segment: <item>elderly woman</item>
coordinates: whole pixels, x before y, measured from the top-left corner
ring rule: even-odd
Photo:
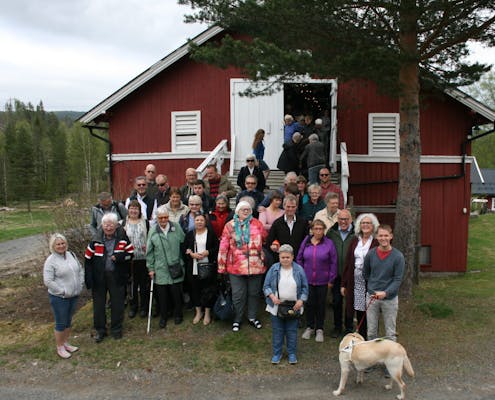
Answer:
[[[285,301],[290,301],[294,302],[293,311],[302,313],[303,303],[308,299],[308,284],[305,272],[301,266],[293,262],[294,258],[293,250],[292,246],[285,244],[280,247],[279,252],[279,258],[280,262],[276,263],[271,267],[266,276],[263,288],[263,292],[265,296],[267,305],[266,310],[271,314],[272,328],[272,364],[277,364],[281,361],[284,340],[285,338],[288,355],[288,360],[290,364],[297,364],[297,339],[298,319],[284,319],[278,316],[278,308],[281,303]]]
[[[160,206],[157,210],[157,219],[158,223],[150,230],[148,237],[146,259],[150,278],[155,280],[154,281],[159,303],[160,315],[160,320],[159,325],[162,329],[166,328],[168,311],[172,306],[176,326],[183,322],[182,304],[182,284],[184,280],[184,272],[183,261],[181,255],[181,246],[184,241],[185,235],[179,224],[170,221],[168,210],[166,206]],[[173,304],[170,304],[169,299],[173,299]]]
[[[284,209],[281,208],[282,201],[283,199],[282,195],[278,190],[274,190],[270,195],[270,205],[259,213],[259,219],[261,223],[262,223],[267,234],[270,230],[273,223],[277,218],[281,217],[284,213]]]
[[[309,291],[306,317],[307,327],[302,336],[303,339],[310,339],[311,335],[316,331],[315,342],[324,342],[323,330],[325,319],[325,307],[328,288],[332,286],[334,280],[337,275],[337,252],[332,241],[324,235],[325,229],[325,224],[320,220],[314,220],[311,225],[312,235],[308,235],[302,242],[297,258],[297,263],[303,267],[308,279],[309,287]]]
[[[195,216],[194,225],[194,229],[189,231],[186,235],[185,239],[186,271],[187,275],[191,277],[191,286],[190,293],[192,304],[195,308],[196,313],[193,319],[193,324],[199,323],[204,314],[203,324],[208,325],[211,321],[211,308],[213,307],[216,297],[217,265],[218,252],[219,242],[213,230],[208,228],[207,219],[207,215],[199,214]],[[209,273],[204,276],[199,269],[206,263]]]
[[[146,248],[147,236],[149,228],[149,223],[142,214],[140,204],[137,200],[133,200],[129,203],[128,210],[128,214],[125,221],[124,228],[134,248],[134,256],[131,265],[131,276],[132,282],[129,313],[128,314],[129,318],[134,318],[139,310],[140,317],[144,319],[147,315],[150,291],[150,282],[146,265]]]
[[[169,216],[170,221],[178,223],[181,216],[186,214],[189,210],[188,206],[183,204],[181,198],[181,191],[176,187],[172,187],[170,190],[170,200],[165,205],[167,209]]]
[[[377,231],[379,225],[379,221],[375,215],[370,213],[360,214],[355,223],[355,236],[350,243],[347,254],[342,275],[341,286],[341,294],[345,297],[346,305],[346,319],[352,319],[355,311],[359,327],[358,331],[366,340],[367,334],[367,327],[365,315],[366,309],[366,283],[362,275],[364,259],[370,249],[378,246],[378,242],[374,237]]]
[[[55,337],[57,354],[62,358],[66,359],[71,357],[71,353],[77,351],[78,347],[72,346],[68,342],[71,331],[71,321],[76,309],[78,298],[84,283],[84,271],[81,265],[73,253],[68,251],[67,239],[61,233],[56,233],[51,236],[49,243],[49,247],[51,254],[46,260],[44,265],[43,274],[44,283],[48,290],[50,303],[55,319],[55,328],[54,333]]]
[[[240,201],[235,210],[234,219],[225,225],[221,238],[218,259],[218,272],[222,274],[229,274],[232,291],[232,297],[234,308],[234,318],[232,328],[233,332],[239,332],[244,311],[247,304],[247,314],[249,323],[257,329],[263,328],[261,322],[256,318],[263,275],[266,271],[262,246],[266,233],[260,221],[252,217],[252,209],[248,201]]]
[[[125,299],[125,289],[129,273],[129,264],[135,251],[125,231],[119,224],[117,215],[113,213],[103,215],[101,227],[88,245],[85,254],[85,280],[87,288],[92,290],[94,327],[96,331],[95,342],[100,343],[107,334],[106,323],[106,301],[108,292],[110,297],[111,311],[111,320],[110,329],[113,339],[122,339]]]
[[[221,237],[224,227],[228,220],[231,220],[233,217],[233,211],[229,207],[229,201],[226,195],[220,194],[215,198],[216,205],[215,209],[209,213],[209,217],[210,223],[218,239]]]
[[[179,224],[186,235],[190,231],[194,230],[194,221],[196,216],[203,213],[202,208],[202,200],[200,196],[196,195],[191,195],[188,200],[188,208],[189,208],[188,212],[182,215],[179,220]]]
[[[324,201],[320,198],[321,192],[321,187],[317,184],[311,184],[308,188],[309,197],[309,201],[304,204],[301,211],[300,215],[304,218],[309,222],[313,221],[317,212],[324,209],[326,205]]]
[[[325,224],[326,228],[324,229],[326,234],[330,228],[336,224],[338,220],[339,208],[339,194],[332,192],[326,194],[324,201],[326,207],[319,211],[315,214],[314,218],[322,220]]]

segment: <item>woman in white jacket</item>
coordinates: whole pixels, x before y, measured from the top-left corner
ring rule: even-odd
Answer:
[[[72,353],[78,350],[78,347],[73,346],[68,343],[68,339],[71,331],[71,321],[76,309],[78,298],[84,283],[84,270],[79,262],[72,252],[68,251],[67,239],[61,233],[56,233],[51,236],[49,243],[51,254],[45,262],[43,271],[44,283],[48,290],[50,302],[55,318],[55,337],[57,349],[57,353],[60,357],[65,359],[70,358]]]

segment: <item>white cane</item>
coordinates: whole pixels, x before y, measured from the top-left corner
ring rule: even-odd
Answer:
[[[151,320],[152,306],[153,294],[154,278],[151,279],[150,289],[149,308],[148,312],[147,331],[147,335],[151,334],[150,333]]]

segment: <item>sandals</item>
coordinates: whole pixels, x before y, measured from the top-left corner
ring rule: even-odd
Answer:
[[[249,324],[256,328],[257,329],[261,329],[262,327],[262,325],[260,321],[256,319],[252,320],[249,320]]]
[[[235,332],[239,332],[240,328],[240,324],[238,322],[234,322],[232,325],[232,331]]]

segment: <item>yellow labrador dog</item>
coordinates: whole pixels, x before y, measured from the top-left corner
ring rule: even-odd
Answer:
[[[350,333],[343,338],[339,346],[339,358],[341,369],[341,375],[339,388],[332,393],[337,396],[343,393],[352,364],[357,369],[357,383],[362,383],[364,380],[364,370],[376,364],[381,363],[385,365],[390,373],[391,381],[384,387],[389,391],[392,387],[392,379],[399,385],[400,393],[396,398],[400,400],[405,400],[405,389],[406,385],[402,379],[402,371],[404,366],[407,373],[413,378],[414,372],[406,351],[402,345],[393,341],[386,339],[380,339],[369,341],[364,341],[363,337],[357,333]]]

